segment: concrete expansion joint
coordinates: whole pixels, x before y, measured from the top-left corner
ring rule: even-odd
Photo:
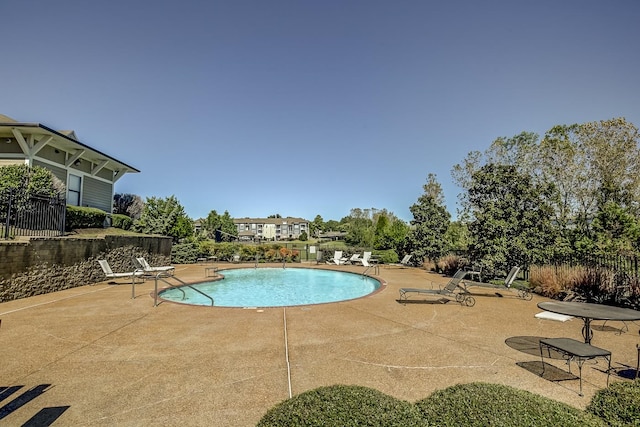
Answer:
[[[434,365],[422,366],[397,365],[369,362],[360,360],[344,358],[345,361],[357,363],[365,365],[383,367],[381,368],[404,370],[433,370],[456,369],[485,369],[493,366],[497,363],[500,358],[495,359],[492,363],[487,364],[483,365],[450,365],[432,366]]]

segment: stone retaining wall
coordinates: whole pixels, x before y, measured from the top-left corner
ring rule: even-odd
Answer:
[[[168,237],[134,236],[107,236],[103,238],[32,238],[27,241],[18,241],[0,242],[0,302],[8,301],[104,281],[105,277],[97,259],[106,259],[114,272],[134,271],[133,257],[144,256],[151,265],[168,265],[170,261],[172,239]]]

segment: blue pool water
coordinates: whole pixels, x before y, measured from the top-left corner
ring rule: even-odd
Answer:
[[[380,287],[380,282],[370,277],[352,273],[328,270],[301,268],[246,268],[226,270],[221,272],[225,279],[191,285],[214,299],[214,306],[233,307],[269,307],[306,305],[342,301],[361,297],[370,294]],[[180,290],[173,288],[162,291],[159,295],[162,299],[185,304],[210,306],[212,301],[188,287],[182,287],[185,296]]]

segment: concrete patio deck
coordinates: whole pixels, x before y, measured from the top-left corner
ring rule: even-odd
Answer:
[[[152,279],[137,287],[137,297],[131,300],[131,285],[102,283],[0,304],[0,345],[3,353],[0,368],[0,424],[19,426],[33,419],[59,426],[254,426],[269,408],[293,395],[322,386],[337,384],[355,384],[370,387],[404,400],[416,401],[451,385],[478,381],[503,384],[527,390],[584,409],[595,391],[606,386],[603,364],[585,364],[583,375],[584,398],[578,395],[578,380],[554,381],[561,377],[540,377],[541,363],[536,340],[545,337],[581,337],[582,322],[578,319],[562,322],[534,318],[540,297],[525,302],[507,291],[499,298],[490,289],[472,289],[477,294],[475,307],[464,307],[453,301],[445,304],[423,302],[418,295],[415,302],[404,305],[397,302],[400,287],[429,287],[429,281],[444,283],[449,279],[417,268],[380,268],[379,277],[388,282],[383,290],[365,298],[337,303],[283,308],[245,309],[189,306],[165,302],[154,308]],[[592,344],[610,350],[613,356],[611,381],[628,381],[618,373],[635,369],[639,325],[631,323],[629,332],[621,333],[614,328],[624,325],[607,323],[606,327],[596,326]],[[188,281],[204,280],[204,265],[177,266],[176,276]],[[560,359],[550,361],[557,369],[547,369],[545,375],[562,375],[567,366]],[[335,269],[361,272],[364,267],[335,265]]]

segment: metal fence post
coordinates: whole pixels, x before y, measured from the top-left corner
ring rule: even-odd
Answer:
[[[10,220],[12,201],[13,189],[10,189],[9,192],[7,208],[6,217],[5,231],[5,235],[4,238],[7,239],[9,238],[9,234]]]

